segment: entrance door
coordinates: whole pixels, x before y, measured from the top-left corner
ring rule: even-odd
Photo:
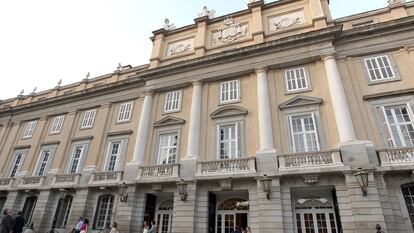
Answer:
[[[296,229],[296,233],[338,233],[335,216],[335,212],[328,202],[323,203],[316,199],[309,199],[297,207],[296,208],[295,221]]]
[[[170,200],[163,202],[159,207],[157,211],[157,233],[171,233],[172,231],[172,227],[173,207],[173,200]]]
[[[217,207],[216,222],[216,233],[229,233],[233,232],[236,226],[239,226],[245,228],[248,226],[248,214],[249,206],[248,201],[242,199],[236,198],[232,198],[234,199],[229,199],[224,201]]]

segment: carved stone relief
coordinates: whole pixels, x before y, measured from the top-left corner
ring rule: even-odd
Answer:
[[[233,19],[231,18],[227,18],[226,20],[225,18],[223,25],[220,26],[217,30],[213,32],[212,37],[212,43],[213,45],[230,43],[239,39],[247,37],[248,33],[248,26],[246,22],[246,24],[242,24],[237,22]]]
[[[288,14],[275,16],[269,18],[268,21],[269,27],[269,31],[275,31],[288,28],[291,28],[301,24],[305,23],[305,16],[303,11],[297,11]]]
[[[172,56],[177,55],[183,53],[189,52],[194,50],[194,38],[190,38],[190,39],[183,40],[175,42],[169,43],[167,47],[167,56]]]

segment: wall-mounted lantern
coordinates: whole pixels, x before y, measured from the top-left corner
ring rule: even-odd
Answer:
[[[272,180],[271,178],[267,177],[266,173],[261,179],[260,177],[260,181],[262,188],[263,192],[267,193],[266,194],[266,198],[269,200],[270,200],[270,196]]]
[[[358,182],[361,188],[364,197],[365,196],[367,195],[368,179],[368,172],[364,171],[362,168],[358,168],[354,175]]]
[[[184,203],[187,199],[187,183],[182,179],[178,182],[177,183],[178,193],[181,199],[181,201],[184,201]]]

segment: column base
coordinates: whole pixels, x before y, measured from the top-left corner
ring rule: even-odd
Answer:
[[[338,148],[340,148],[341,152],[342,161],[345,166],[349,166],[353,169],[356,169],[360,167],[368,168],[371,166],[375,166],[378,162],[377,154],[374,146],[371,141],[363,140],[353,140],[349,141],[338,143]]]
[[[256,151],[256,154],[257,156],[269,154],[276,154],[277,152],[277,150],[273,148],[271,149],[263,149]]]
[[[261,150],[256,152],[256,164],[257,170],[256,172],[261,175],[265,175],[263,174],[269,175],[267,176],[273,175],[277,172],[278,168],[278,164],[276,152],[277,152],[276,149],[269,149],[265,150]]]
[[[123,180],[127,181],[131,181],[138,177],[139,168],[138,170],[139,167],[144,165],[144,163],[140,161],[133,161],[135,160],[128,162],[125,167],[123,176]]]

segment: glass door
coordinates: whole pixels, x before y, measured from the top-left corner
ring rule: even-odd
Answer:
[[[296,216],[296,225],[297,233],[337,233],[337,228],[334,214],[332,209],[324,210],[310,209],[308,210],[301,210],[297,211]]]
[[[172,227],[172,214],[169,212],[159,211],[158,215],[157,216],[157,224],[158,228],[157,232],[160,233],[171,233]]]

